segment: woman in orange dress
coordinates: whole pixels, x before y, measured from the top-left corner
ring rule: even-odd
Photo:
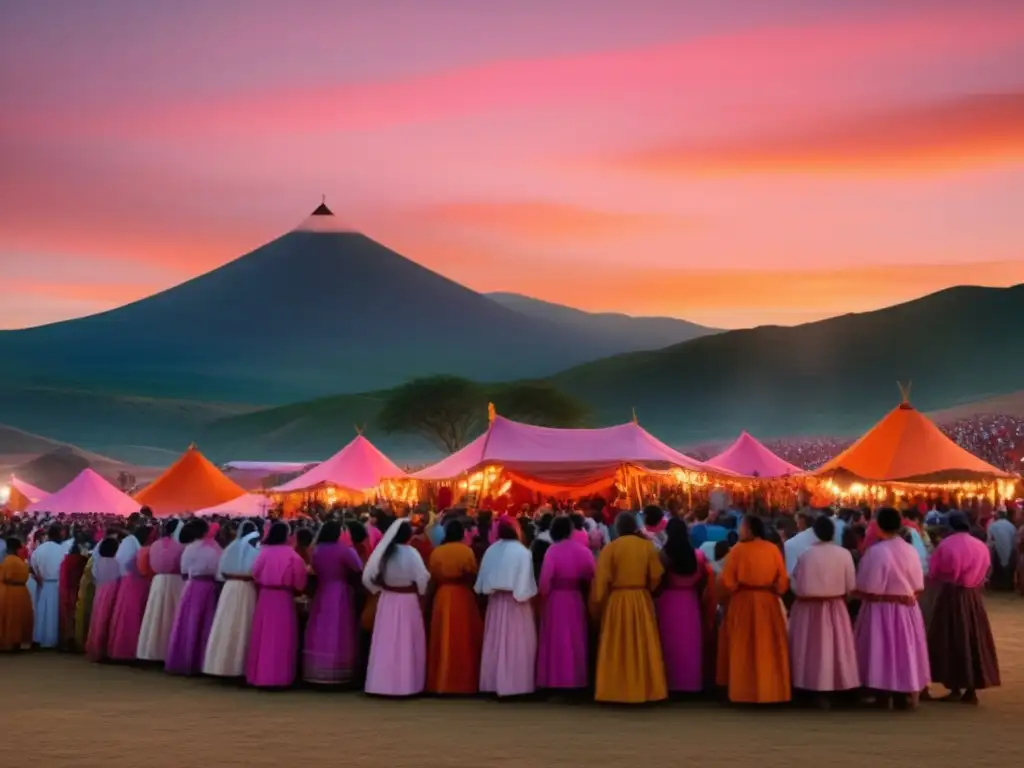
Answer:
[[[22,548],[22,542],[16,538],[11,538],[7,540],[7,555],[0,563],[0,651],[12,651],[30,648],[32,643],[34,623],[34,613],[32,601],[27,585],[31,575],[28,563],[17,554]]]
[[[742,520],[739,531],[740,540],[729,553],[719,579],[720,595],[727,605],[718,648],[718,684],[727,687],[729,701],[736,703],[782,703],[791,699],[789,651],[786,620],[780,599],[788,590],[789,586],[784,559],[778,547],[765,539],[765,526],[760,518],[747,516]]]
[[[464,543],[464,527],[457,519],[446,522],[444,542],[431,553],[429,564],[431,578],[436,587],[433,597],[430,625],[426,690],[431,693],[463,695],[476,694],[479,688],[479,677],[484,627],[473,588],[478,570],[477,560],[472,548]]]

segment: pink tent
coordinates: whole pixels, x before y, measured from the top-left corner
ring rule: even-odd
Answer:
[[[140,510],[140,504],[105,480],[92,469],[87,468],[60,490],[31,505],[26,509],[26,513],[74,514],[88,514],[97,513],[118,515],[125,517]]]
[[[259,494],[244,494],[244,495],[218,505],[197,511],[195,514],[200,516],[211,515],[235,517],[266,517],[273,503],[266,497]]]
[[[410,476],[414,479],[432,481],[448,480],[489,465],[500,465],[509,470],[527,475],[555,472],[605,469],[612,470],[624,464],[651,466],[669,465],[701,472],[710,470],[704,464],[673,449],[655,438],[635,422],[599,429],[558,429],[528,425],[495,416],[486,432],[468,445],[445,459]],[[732,472],[715,469],[711,470],[726,475]]]
[[[16,490],[32,503],[36,503],[49,495],[49,493],[26,482],[17,478],[12,477],[10,484],[11,488]]]
[[[397,466],[362,435],[358,436],[333,456],[293,480],[271,489],[272,493],[286,493],[303,491],[319,487],[334,487],[361,493],[376,488],[383,479],[400,479],[406,477],[406,473]]]
[[[730,471],[736,474],[748,477],[773,478],[802,474],[804,470],[787,462],[772,452],[744,430],[733,444],[716,456],[706,462],[709,467]]]

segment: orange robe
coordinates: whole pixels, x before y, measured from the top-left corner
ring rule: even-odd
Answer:
[[[720,591],[727,600],[726,612],[718,645],[717,676],[719,685],[728,686],[729,701],[739,703],[776,703],[790,701],[791,694],[789,652],[786,618],[780,599],[788,590],[789,584],[783,557],[777,546],[763,539],[738,544],[730,551],[718,580]]]
[[[668,695],[664,664],[652,593],[660,584],[664,571],[654,544],[641,535],[627,535],[612,541],[600,554],[591,593],[592,608],[601,621],[597,663],[595,697],[597,701],[619,703],[639,703],[664,700]]]
[[[445,543],[433,550],[429,562],[429,568],[432,580],[437,585],[433,600],[429,639],[426,691],[439,694],[474,694],[478,692],[484,626],[473,587],[478,569],[476,557],[472,549],[463,543]]]
[[[0,651],[11,651],[31,646],[33,638],[34,612],[31,596],[26,585],[30,577],[29,565],[17,555],[9,554],[0,563]]]

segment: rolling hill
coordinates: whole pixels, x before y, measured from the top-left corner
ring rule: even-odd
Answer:
[[[413,376],[448,373],[495,381],[513,377],[550,375],[570,365],[624,351],[617,340],[598,330],[568,325],[518,313],[412,262],[361,234],[340,229],[331,210],[322,205],[300,227],[217,269],[146,299],[100,314],[39,327],[0,333],[0,359],[18,361],[8,374],[7,386],[56,389],[190,400],[274,404],[345,392],[360,392],[396,385]]]
[[[1004,400],[987,398],[1020,390],[1024,377],[1024,285],[1006,289],[955,288],[876,312],[854,314],[792,328],[768,327],[710,335],[659,351],[621,355],[568,370],[550,379],[591,406],[594,425],[625,422],[635,405],[642,424],[673,444],[684,445],[730,439],[746,428],[764,437],[806,434],[854,434],[868,428],[898,401],[897,380],[914,382],[914,401],[922,410],[953,409],[957,416],[988,411]],[[349,435],[353,422],[367,426],[370,438],[403,459],[428,458],[433,454],[423,441],[374,433],[374,416],[386,393],[343,395],[231,417],[211,424],[203,433],[204,447],[252,456],[290,458],[326,455]]]
[[[513,293],[499,293],[484,294],[490,299],[522,314],[559,325],[563,327],[598,334],[618,346],[621,352],[644,351],[659,349],[721,331],[675,318],[634,316],[618,313],[593,313]]]

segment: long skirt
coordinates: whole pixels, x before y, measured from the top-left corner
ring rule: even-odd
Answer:
[[[139,660],[164,662],[173,624],[185,585],[179,574],[157,574],[152,581],[140,630],[136,655]]]
[[[992,567],[992,572],[989,581],[990,588],[996,591],[1012,591],[1014,588],[1015,574],[1017,569],[1017,558],[1018,554],[1016,550],[1012,550],[1008,564],[1003,565],[994,547],[990,547],[990,552]]]
[[[718,683],[728,688],[729,702],[748,704],[769,704],[785,702],[791,700],[791,683],[787,620],[779,597],[770,591],[748,589],[737,591],[732,595],[726,608],[718,645]]]
[[[245,675],[247,654],[257,597],[256,588],[251,581],[229,579],[224,586],[219,599],[205,652],[202,672],[207,675],[222,677],[237,678]]]
[[[150,590],[150,579],[139,574],[131,574],[122,579],[112,617],[112,626],[108,642],[108,657],[114,660],[127,661],[137,659],[138,640]]]
[[[416,695],[423,692],[426,680],[426,634],[418,594],[384,591],[379,595],[370,649],[366,677],[365,692],[374,695],[400,697]]]
[[[910,605],[864,600],[855,627],[855,641],[859,671],[862,685],[873,690],[891,693],[918,693],[928,686],[930,674],[928,649],[921,610],[917,604]]]
[[[638,589],[613,589],[605,607],[602,617],[596,673],[595,699],[602,702],[615,703],[641,703],[665,700],[668,695],[660,638],[653,601],[649,591]]]
[[[845,600],[841,598],[823,600],[797,599],[792,609],[789,620],[792,681],[794,687],[802,690],[820,692],[848,691],[860,687],[860,681],[853,630]]]
[[[121,582],[118,580],[97,586],[92,608],[87,641],[85,647],[86,656],[91,661],[97,662],[105,660],[108,646],[114,609]]]
[[[0,651],[12,651],[31,647],[33,638],[34,618],[32,599],[27,586],[19,584],[0,584]]]
[[[939,589],[932,621],[927,632],[931,679],[952,691],[985,689],[1000,686],[1000,674],[995,644],[980,588],[971,589],[943,583]]]
[[[426,690],[432,693],[458,695],[476,694],[479,690],[480,659],[482,651],[484,628],[476,596],[470,587],[464,584],[441,583],[434,596],[430,626]]]
[[[508,592],[495,592],[489,596],[485,619],[480,674],[480,691],[505,696],[525,695],[534,692],[536,688],[535,666],[537,651],[537,636],[533,610],[529,602],[520,603]]]
[[[703,607],[696,587],[666,589],[655,602],[662,652],[665,668],[667,685],[670,692],[685,693],[698,693],[704,688],[704,667],[703,650],[704,644]]]
[[[246,658],[246,680],[250,685],[267,688],[283,688],[293,684],[296,676],[296,662],[299,645],[298,620],[293,590],[263,587],[259,591],[254,613]]]
[[[536,687],[540,689],[585,689],[588,683],[589,663],[588,658],[589,630],[587,612],[583,594],[578,587],[552,590],[542,602],[540,613],[540,626],[537,644],[536,677]]]
[[[171,674],[186,675],[195,675],[201,673],[217,603],[217,584],[212,580],[193,578],[186,583],[169,638],[165,662],[165,670]]]
[[[307,682],[325,684],[346,684],[352,681],[359,654],[359,630],[352,587],[344,581],[329,581],[321,579],[310,605],[304,634],[302,660],[302,677]]]
[[[75,610],[75,644],[79,652],[84,652],[87,643],[91,621],[91,617],[96,590],[96,586],[91,573],[91,559],[86,567],[80,586],[78,599]]]
[[[64,650],[82,650],[76,643],[76,610],[85,561],[82,556],[69,555],[64,562],[70,566],[63,570],[59,590],[60,617],[59,622],[59,647]],[[79,558],[77,567],[67,562],[74,557]]]
[[[38,585],[35,600],[33,641],[43,648],[56,648],[59,642],[60,593],[59,588],[59,580],[54,579],[45,581]]]

